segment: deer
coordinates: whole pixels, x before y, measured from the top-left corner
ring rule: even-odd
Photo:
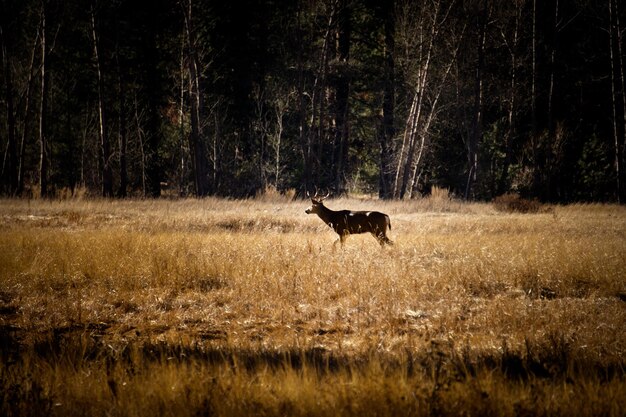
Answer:
[[[386,235],[387,229],[391,230],[391,223],[388,215],[377,211],[359,211],[343,210],[335,211],[326,207],[323,202],[329,195],[322,197],[315,196],[311,197],[307,194],[311,199],[312,206],[304,211],[307,214],[316,214],[323,222],[329,226],[339,235],[339,239],[335,243],[340,242],[342,247],[347,237],[352,234],[371,233],[383,248],[385,244],[393,246],[393,242]]]

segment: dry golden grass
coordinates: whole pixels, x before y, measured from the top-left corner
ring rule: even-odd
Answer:
[[[545,207],[536,214],[502,213],[489,204],[465,204],[437,191],[431,198],[405,202],[385,202],[363,198],[328,200],[329,208],[376,209],[390,214],[394,246],[382,249],[370,235],[351,236],[343,249],[332,247],[337,236],[316,217],[304,214],[307,203],[276,195],[265,195],[253,200],[40,201],[0,200],[0,415],[372,415],[545,414],[622,415],[626,405],[625,359],[626,343],[626,208],[607,205],[581,205]]]

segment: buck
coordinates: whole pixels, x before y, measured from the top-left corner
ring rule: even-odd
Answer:
[[[335,211],[324,206],[323,201],[329,196],[319,197],[316,195],[311,198],[312,206],[304,211],[308,214],[317,214],[322,221],[333,229],[339,236],[338,241],[343,245],[346,239],[350,234],[371,233],[377,240],[382,247],[386,244],[392,245],[393,243],[386,235],[387,229],[391,230],[391,225],[389,216],[383,213],[375,211],[357,211],[343,210]]]

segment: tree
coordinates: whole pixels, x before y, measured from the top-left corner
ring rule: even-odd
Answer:
[[[39,180],[39,190],[41,198],[46,198],[50,196],[50,192],[48,183],[49,159],[49,148],[47,134],[47,107],[49,76],[49,68],[46,68],[46,64],[48,55],[47,37],[47,28],[46,23],[48,0],[42,0],[41,7],[40,44],[40,90],[39,113],[39,143],[40,147]]]
[[[520,28],[522,21],[522,11],[527,0],[518,0],[512,13],[513,22],[506,18],[500,28],[501,35],[510,59],[510,79],[508,99],[507,129],[504,138],[504,158],[498,184],[496,193],[500,195],[505,193],[509,188],[509,170],[513,156],[513,142],[516,138],[517,134],[518,102],[517,92],[519,80],[519,59]]]
[[[475,188],[479,175],[479,148],[483,133],[484,110],[483,95],[483,77],[485,62],[485,52],[487,31],[487,27],[492,8],[492,6],[488,0],[477,1],[477,8],[474,19],[475,25],[476,47],[476,61],[474,71],[474,100],[471,132],[469,138],[467,145],[468,168],[467,183],[465,190],[465,199],[467,199],[476,192]]]
[[[401,199],[406,197],[411,198],[418,181],[423,157],[427,149],[430,132],[437,113],[440,98],[445,87],[460,44],[452,46],[453,50],[446,57],[445,44],[442,34],[447,28],[447,22],[455,2],[449,2],[446,8],[441,0],[431,3],[424,2],[418,5],[410,1],[402,4],[398,14],[398,27],[402,34],[403,48],[406,52],[403,58],[405,75],[411,104],[405,123],[402,140],[397,158],[394,183],[394,196]]]
[[[101,53],[99,45],[99,41],[96,24],[95,13],[96,4],[94,2],[90,13],[94,56],[95,67],[97,77],[98,117],[99,126],[98,131],[100,145],[100,149],[102,173],[102,195],[105,197],[113,197],[113,174],[111,164],[112,155],[111,154],[111,147],[105,121],[105,114],[103,93],[104,87],[104,82],[102,74],[102,70]]]
[[[206,149],[204,136],[202,130],[202,117],[201,112],[204,106],[200,81],[200,66],[196,33],[194,28],[193,11],[193,1],[189,0],[185,7],[183,7],[184,14],[185,30],[187,42],[187,55],[186,59],[189,76],[190,110],[191,132],[189,136],[189,147],[191,151],[193,164],[193,172],[196,195],[200,196],[204,196],[209,193],[208,172],[208,162],[206,156]]]
[[[626,143],[626,104],[624,78],[624,71],[622,53],[622,36],[617,5],[613,0],[608,0],[609,24],[609,45],[610,67],[612,115],[613,140],[614,148],[614,162],[616,185],[616,191],[617,201],[621,203],[626,202],[626,184],[624,184],[624,176],[623,154]],[[622,91],[621,101],[622,109],[621,126],[618,126],[618,86]],[[618,77],[616,77],[616,72],[619,68],[619,80],[622,85],[618,85]],[[620,129],[624,138],[620,138]]]
[[[13,80],[12,70],[10,64],[12,60],[9,50],[10,46],[7,32],[8,24],[7,20],[8,16],[5,3],[6,2],[2,2],[2,13],[3,19],[0,23],[0,49],[2,61],[2,72],[6,105],[7,145],[7,150],[3,159],[2,170],[2,174],[8,171],[8,195],[15,195],[18,190],[18,164],[15,107],[14,99],[15,95],[15,88]],[[7,159],[6,153],[9,154]]]
[[[394,124],[395,116],[395,35],[396,28],[395,19],[395,0],[383,2],[381,7],[381,11],[384,30],[384,69],[382,85],[383,85],[382,114],[378,133],[380,150],[379,175],[379,197],[385,199],[394,198],[393,182],[392,159],[393,141],[395,134],[395,128]]]
[[[335,132],[334,143],[333,147],[336,151],[334,157],[335,193],[342,194],[346,193],[346,174],[348,162],[348,153],[350,128],[349,111],[350,79],[349,72],[349,62],[351,38],[351,9],[347,0],[340,0],[338,5],[336,37],[336,57],[334,61],[335,66],[334,87],[335,93],[334,118],[333,123]]]

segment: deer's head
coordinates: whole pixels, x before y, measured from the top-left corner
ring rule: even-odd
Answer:
[[[319,214],[322,208],[324,207],[323,202],[330,194],[329,192],[326,196],[320,197],[316,194],[312,197],[311,198],[310,196],[312,205],[307,209],[305,211],[306,214]],[[307,192],[307,196],[309,196],[308,194]]]

